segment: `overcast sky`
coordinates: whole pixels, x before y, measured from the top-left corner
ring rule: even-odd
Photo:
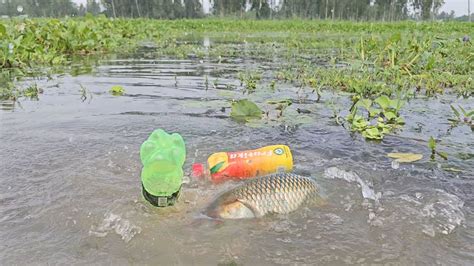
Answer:
[[[443,6],[440,10],[440,11],[444,11],[449,12],[454,9],[456,15],[466,15],[467,13],[467,6],[468,0],[445,0],[445,4]],[[76,3],[81,3],[85,4],[87,0],[71,0]],[[471,2],[471,13],[474,12],[474,1],[470,0]]]
[[[467,15],[468,11],[467,10],[468,4],[468,0],[445,0],[444,6],[439,10],[449,12],[454,9],[456,15]],[[474,12],[474,1],[470,0],[471,4],[471,13]]]

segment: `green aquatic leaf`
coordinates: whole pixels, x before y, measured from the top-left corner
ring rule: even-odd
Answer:
[[[366,120],[359,116],[356,116],[353,121],[352,124],[352,128],[359,131],[364,129],[368,126],[368,122]]]
[[[454,113],[457,118],[460,118],[461,115],[460,114],[457,110],[453,105],[450,105],[450,107]]]
[[[372,107],[368,109],[369,115],[370,117],[374,117],[378,115],[381,111],[381,110],[377,108],[372,108]]]
[[[404,125],[405,124],[405,120],[401,117],[397,117],[395,120],[395,122],[399,125]]]
[[[401,99],[394,99],[396,100],[391,100],[390,103],[390,107],[396,110],[395,111],[397,114],[401,108],[405,105],[405,101]]]
[[[237,120],[240,121],[247,121],[251,119],[260,119],[262,116],[262,110],[254,103],[246,99],[245,99],[234,102],[232,105],[231,114],[230,114],[232,118]]]
[[[448,154],[445,152],[436,152],[436,154],[437,154],[445,160],[448,160]]]
[[[430,148],[433,152],[436,148],[436,143],[435,139],[431,136],[428,142],[429,149]]]
[[[360,106],[366,108],[364,109],[369,110],[371,108],[372,102],[370,99],[361,99],[357,102],[356,106]]]
[[[465,117],[467,117],[467,113],[463,107],[459,105],[458,106]]]
[[[384,113],[384,116],[389,120],[394,120],[398,117],[393,113],[394,112],[388,111]]]
[[[452,167],[443,167],[442,169],[446,171],[458,173],[463,172],[463,170]]]
[[[383,138],[383,135],[379,129],[375,127],[371,127],[373,128],[369,128],[362,132],[362,134],[365,138],[369,139],[373,139],[380,140]]]
[[[382,95],[380,96],[374,100],[383,110],[385,110],[389,108],[391,104],[391,100],[385,95]]]
[[[474,110],[473,110],[469,112],[468,112],[466,116],[467,117],[469,117],[474,118]]]
[[[383,127],[381,132],[382,136],[389,133],[390,131],[391,130],[387,127]]]
[[[409,153],[388,153],[387,156],[391,158],[395,159],[395,161],[403,163],[407,163],[417,161],[422,159],[423,157],[423,155],[421,154]]]
[[[112,95],[116,96],[120,96],[124,94],[125,92],[124,88],[122,86],[116,85],[117,86],[113,86],[109,91]]]

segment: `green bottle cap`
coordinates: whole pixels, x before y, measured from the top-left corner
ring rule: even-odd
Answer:
[[[151,197],[168,198],[178,195],[182,183],[183,171],[182,167],[186,158],[185,144],[183,139],[178,133],[169,134],[161,129],[156,129],[141,146],[140,151],[140,156],[143,166],[141,174],[141,179],[144,191]],[[166,206],[171,204],[167,203]]]

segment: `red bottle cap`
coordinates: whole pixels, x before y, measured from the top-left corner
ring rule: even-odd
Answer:
[[[204,165],[200,163],[196,163],[192,165],[192,177],[195,178],[203,178],[204,176]]]

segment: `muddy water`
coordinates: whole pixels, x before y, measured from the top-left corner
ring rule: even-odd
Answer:
[[[327,92],[319,104],[311,94],[306,104],[293,104],[287,111],[289,119],[248,126],[234,122],[229,117],[230,99],[243,96],[235,75],[238,71],[258,68],[265,71],[276,67],[277,62],[260,63],[251,59],[233,59],[229,61],[148,59],[104,60],[92,73],[78,76],[59,76],[52,80],[35,80],[44,90],[38,101],[22,100],[18,103],[3,102],[0,111],[1,132],[0,153],[0,264],[107,264],[210,265],[234,263],[248,265],[287,264],[425,264],[468,265],[474,260],[474,191],[473,168],[474,139],[470,128],[461,126],[449,131],[450,103],[459,103],[469,109],[474,108],[472,101],[448,95],[435,99],[414,99],[402,110],[407,124],[402,132],[385,138],[381,143],[367,142],[334,123],[328,103],[336,101],[342,110],[349,107],[348,97]],[[295,172],[316,178],[329,204],[323,207],[308,206],[288,215],[276,215],[254,220],[214,221],[200,213],[218,193],[236,185],[230,183],[220,186],[191,181],[184,185],[181,201],[174,207],[157,210],[141,198],[139,146],[156,127],[182,134],[187,146],[186,170],[194,162],[201,162],[213,151],[247,149],[275,143],[288,144],[294,152]],[[395,165],[385,154],[393,151],[423,153],[425,158],[416,163]],[[449,160],[430,161],[426,141],[430,135],[442,139],[437,148],[449,154]],[[296,88],[279,84],[277,94],[257,93],[254,97],[258,103],[271,98],[296,98]],[[122,85],[127,93],[119,98],[106,93],[114,85]],[[308,109],[312,112],[298,117],[296,108]],[[81,99],[80,85],[88,90]]]

